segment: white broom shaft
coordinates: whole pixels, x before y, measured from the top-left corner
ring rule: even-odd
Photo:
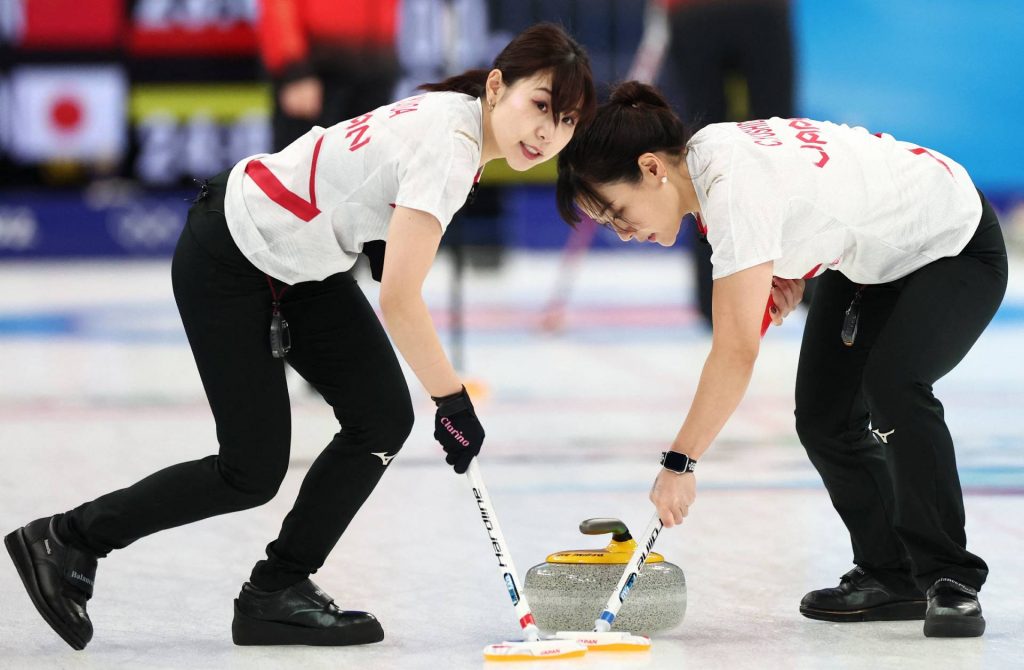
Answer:
[[[655,541],[664,526],[656,512],[651,518],[648,525],[643,534],[638,540],[638,544],[617,585],[606,604],[605,609],[595,623],[595,631],[605,631],[609,630],[626,596],[623,592],[627,584],[631,579],[635,582],[644,564],[649,556]],[[629,584],[631,589],[636,584]]]
[[[492,549],[497,559],[499,572],[502,576],[514,606],[515,612],[528,641],[539,640],[539,633],[533,615],[525,595],[521,590],[518,575],[496,516],[491,499],[482,478],[476,458],[471,461],[466,473],[476,498],[478,509],[492,544]]]

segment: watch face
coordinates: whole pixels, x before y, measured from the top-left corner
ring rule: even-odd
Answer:
[[[683,454],[677,452],[669,451],[663,453],[662,460],[662,464],[665,468],[677,473],[693,472],[696,461]]]

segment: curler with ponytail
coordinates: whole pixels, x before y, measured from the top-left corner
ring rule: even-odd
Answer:
[[[595,212],[605,211],[609,205],[596,190],[601,185],[623,182],[635,183],[643,179],[637,158],[647,152],[663,152],[675,158],[681,158],[693,133],[679,118],[659,91],[652,86],[635,81],[620,83],[612,92],[609,101],[599,106],[593,120],[585,129],[577,132],[558,158],[557,203],[560,215],[571,226],[581,221],[579,206]]]
[[[509,86],[520,80],[549,70],[552,77],[550,110],[557,124],[560,116],[574,112],[578,114],[576,127],[586,126],[596,110],[596,94],[588,55],[584,49],[560,27],[551,23],[539,23],[518,34],[495,58],[493,68],[501,71],[504,84]],[[482,98],[490,69],[474,69],[438,82],[419,85],[419,89],[430,92],[453,91]]]

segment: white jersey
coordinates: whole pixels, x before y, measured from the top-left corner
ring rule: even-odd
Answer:
[[[804,278],[835,268],[857,284],[878,284],[898,279],[937,259],[959,254],[975,232],[982,212],[979,196],[965,169],[943,154],[883,135],[873,135],[863,128],[803,119],[774,118],[740,123],[723,123],[707,126],[692,137],[686,160],[700,201],[701,219],[711,246],[714,279],[772,260],[775,275],[785,278]]]
[[[225,217],[232,237],[242,253],[261,271],[288,284],[322,279],[351,268],[366,241],[385,240],[394,206],[420,210],[436,217],[443,231],[465,201],[479,171],[483,139],[482,112],[479,99],[455,92],[433,92],[393,103],[328,128],[315,127],[278,153],[256,155],[242,160],[231,170],[225,193]]]

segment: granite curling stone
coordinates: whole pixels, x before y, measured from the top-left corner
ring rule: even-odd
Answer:
[[[605,548],[562,551],[548,556],[546,562],[533,567],[527,572],[524,589],[538,626],[545,631],[590,631],[615,588],[637,545],[623,522],[617,519],[596,518],[583,521],[578,528],[585,535],[613,534],[611,541]],[[652,552],[641,572],[636,585],[632,588],[612,626],[612,631],[625,631],[645,635],[674,628],[682,622],[686,607],[686,585],[683,570],[678,566],[666,561],[662,555]]]

